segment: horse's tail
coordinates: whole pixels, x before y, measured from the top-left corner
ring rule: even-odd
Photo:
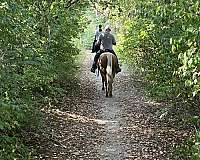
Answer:
[[[107,77],[107,81],[110,82],[114,81],[113,80],[113,76],[112,78],[113,75],[112,74],[113,70],[112,72],[113,65],[112,67],[113,63],[112,65],[112,57],[113,55],[112,54],[108,54],[107,57],[107,66],[106,71],[107,75],[106,73]]]

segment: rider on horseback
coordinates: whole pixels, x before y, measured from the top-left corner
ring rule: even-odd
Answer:
[[[99,36],[102,32],[102,25],[99,25],[99,28],[95,31],[95,35],[93,44],[92,49],[92,53],[97,52],[100,50],[100,45],[97,44],[97,41]]]
[[[91,72],[95,73],[95,69],[97,68],[97,63],[98,59],[102,53],[106,52],[110,52],[114,54],[117,57],[114,51],[112,46],[115,45],[116,45],[116,41],[114,37],[110,32],[111,32],[111,28],[108,26],[106,26],[105,31],[105,32],[100,35],[99,35],[97,43],[98,45],[102,45],[100,47],[100,49],[96,54],[94,58],[94,60],[91,70]],[[117,61],[117,73],[120,72],[121,72],[121,67],[120,69],[119,65]]]

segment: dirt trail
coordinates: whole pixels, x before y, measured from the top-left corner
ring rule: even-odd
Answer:
[[[65,160],[86,160],[90,159],[95,160],[166,160],[177,159],[171,156],[174,148],[179,141],[184,137],[188,135],[184,128],[177,127],[176,123],[176,119],[170,118],[166,119],[167,111],[161,109],[168,107],[163,104],[155,103],[145,98],[141,88],[137,87],[140,82],[123,67],[123,71],[116,76],[114,84],[113,97],[111,98],[106,98],[104,93],[101,89],[101,80],[89,71],[92,61],[94,55],[87,52],[84,56],[83,66],[79,78],[81,79],[80,86],[80,93],[75,96],[67,97],[61,102],[59,106],[53,106],[43,109],[46,116],[45,132],[43,134],[44,139],[43,140],[42,145],[38,146],[39,155],[35,156],[36,159],[45,159],[50,160],[54,159]]]

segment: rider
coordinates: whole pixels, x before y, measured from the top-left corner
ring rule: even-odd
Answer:
[[[99,27],[95,32],[95,40],[97,41],[99,36],[102,32],[102,25],[100,23]]]
[[[97,41],[99,36],[102,32],[102,25],[100,24],[98,29],[95,31],[95,35],[92,48],[92,53],[97,52],[100,50],[100,45],[97,45]]]
[[[116,45],[116,41],[114,36],[109,32],[111,32],[111,28],[108,26],[105,27],[105,32],[99,35],[97,42],[97,44],[101,45],[100,46],[100,49],[96,54],[94,58],[94,60],[91,70],[91,72],[95,73],[95,69],[97,68],[97,63],[98,59],[103,52],[110,52],[112,53],[117,57],[114,51],[112,46],[115,45]],[[121,72],[121,67],[120,69],[119,65],[117,60],[117,73],[120,72]]]

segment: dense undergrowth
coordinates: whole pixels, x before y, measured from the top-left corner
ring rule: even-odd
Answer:
[[[74,44],[74,39],[78,37],[86,23],[83,13],[86,3],[80,4],[76,4],[71,2],[57,1],[36,1],[28,0],[22,1],[8,0],[0,3],[0,61],[0,159],[6,160],[17,159],[23,160],[31,159],[31,150],[27,149],[29,145],[23,133],[37,130],[42,124],[42,116],[40,111],[40,107],[46,104],[54,103],[57,99],[61,98],[64,94],[69,94],[65,84],[73,78],[76,68],[75,59],[79,52],[79,50]]]

